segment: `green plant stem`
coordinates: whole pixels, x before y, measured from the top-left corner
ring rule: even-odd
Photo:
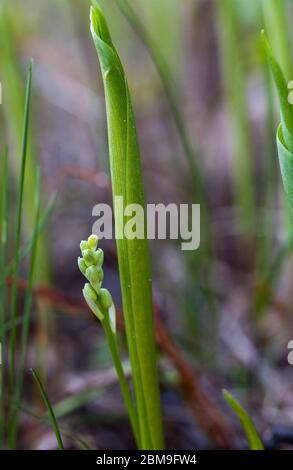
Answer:
[[[0,315],[1,346],[0,382],[0,449],[4,447],[5,427],[5,417],[4,394],[5,373],[6,367],[5,368],[6,360],[6,330],[5,326],[6,322],[7,291],[6,282],[5,278],[0,280],[0,296],[1,300]],[[6,147],[3,154],[2,175],[1,184],[2,188],[1,195],[1,248],[0,271],[3,273],[6,267],[8,254],[8,249],[7,245],[8,239],[8,148]]]
[[[108,344],[111,354],[112,358],[118,377],[120,385],[121,391],[128,413],[132,427],[136,443],[140,448],[140,443],[139,428],[138,423],[137,412],[134,406],[132,397],[130,392],[129,387],[123,368],[121,360],[117,342],[117,338],[114,334],[110,325],[106,314],[102,323],[106,336]]]
[[[46,406],[51,423],[55,434],[58,445],[59,450],[64,450],[64,447],[62,439],[57,420],[56,419],[53,408],[51,404],[45,389],[37,373],[34,369],[31,369],[31,371],[35,380],[37,384],[43,400]]]
[[[15,373],[15,358],[16,336],[16,326],[15,326],[17,302],[17,282],[20,259],[20,245],[21,229],[23,205],[24,181],[25,177],[27,150],[30,105],[32,74],[32,60],[29,66],[26,90],[24,121],[21,157],[21,165],[17,208],[16,229],[16,237],[14,249],[15,255],[12,273],[13,277],[11,295],[11,316],[12,328],[10,336],[10,374],[9,372],[10,395],[14,393]]]

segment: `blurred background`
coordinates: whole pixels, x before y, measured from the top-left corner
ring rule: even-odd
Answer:
[[[163,408],[168,448],[181,449],[228,447],[245,447],[245,439],[236,419],[223,400],[221,390],[226,388],[233,392],[249,412],[268,447],[291,447],[293,442],[293,399],[292,366],[288,362],[288,343],[293,337],[292,280],[293,273],[291,225],[280,181],[275,138],[279,117],[278,104],[259,38],[260,31],[264,28],[288,81],[293,78],[293,61],[290,25],[293,9],[292,0],[100,0],[126,71],[137,121],[147,202],[201,203],[201,247],[196,252],[182,252],[178,241],[151,241],[155,314]],[[42,177],[41,189],[43,212],[54,196],[54,208],[40,236],[37,273],[33,294],[33,314],[28,347],[27,368],[34,366],[40,371],[60,422],[67,448],[132,449],[134,444],[105,339],[98,323],[83,302],[81,290],[84,282],[76,264],[80,240],[90,235],[93,222],[92,207],[99,202],[111,202],[104,95],[98,62],[89,30],[89,2],[84,0],[0,0],[0,80],[2,84],[1,127],[1,145],[9,144],[9,219],[11,250],[15,229],[16,191],[20,168],[20,153],[26,73],[29,59],[34,58],[32,107],[24,199],[22,242],[27,240],[32,230],[32,203],[34,195],[35,167],[39,161]],[[53,449],[56,445],[54,433],[42,418],[44,411],[33,385],[30,373],[26,371],[22,401],[18,448]],[[114,241],[102,241],[101,246],[105,252],[105,285],[113,294],[117,307],[122,306]],[[18,315],[22,314],[28,269],[24,259],[19,278]],[[127,352],[122,327],[121,346]]]

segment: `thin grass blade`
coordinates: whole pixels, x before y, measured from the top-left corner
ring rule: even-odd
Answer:
[[[10,336],[10,371],[9,375],[10,393],[13,393],[15,378],[15,358],[16,336],[16,329],[15,325],[17,301],[17,281],[20,259],[20,242],[22,218],[23,204],[24,184],[26,165],[28,134],[30,107],[32,76],[32,60],[29,65],[26,92],[24,118],[21,159],[21,166],[18,191],[17,215],[16,222],[16,237],[14,249],[15,256],[13,266],[13,280],[11,298],[11,314],[12,328]]]
[[[57,420],[56,419],[53,408],[47,394],[45,389],[37,373],[34,369],[31,369],[31,371],[35,380],[37,384],[41,395],[48,412],[49,417],[55,434],[58,445],[59,450],[64,450],[64,447],[60,431]]]
[[[248,414],[235,398],[234,398],[232,394],[226,390],[223,390],[224,397],[228,404],[237,415],[241,423],[246,434],[250,449],[253,450],[265,450],[261,439],[258,433],[252,420]]]
[[[21,332],[20,351],[19,364],[16,382],[15,397],[15,403],[20,402],[22,393],[26,356],[30,323],[33,297],[33,287],[36,269],[37,253],[38,242],[39,234],[37,230],[40,216],[40,172],[38,169],[35,192],[35,216],[34,237],[32,242],[32,246],[29,271],[28,284],[25,295],[24,311]],[[10,442],[11,448],[15,446],[17,437],[18,413],[16,412],[11,426],[10,427]]]

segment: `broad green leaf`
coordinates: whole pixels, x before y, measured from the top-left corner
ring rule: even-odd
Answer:
[[[226,390],[223,390],[223,394],[225,399],[229,405],[238,417],[241,423],[246,434],[250,449],[253,450],[265,450],[261,439],[258,433],[252,420],[248,414],[245,410],[240,404],[233,396],[233,395]]]
[[[288,7],[289,2],[277,0],[262,0],[261,2],[262,6],[265,28],[272,44],[274,53],[278,56],[280,65],[284,71],[285,75],[288,79],[292,76],[293,69],[292,52],[290,32],[289,28]],[[246,3],[251,3],[249,2],[243,2]],[[251,2],[255,3],[259,2]]]
[[[126,221],[122,213],[123,209],[114,199],[114,211],[116,230],[118,259],[127,337],[134,382],[134,387],[139,421],[140,441],[141,447],[145,449],[163,449],[163,437],[161,411],[155,348],[153,315],[152,308],[152,286],[148,243],[146,238],[129,240],[124,235],[124,225]],[[144,208],[144,193],[139,148],[133,111],[127,82],[123,68],[117,52],[112,42],[106,22],[101,10],[96,3],[91,9],[91,31],[100,62],[105,91],[108,131],[108,139],[113,197],[123,197],[124,206],[131,204],[138,204]]]
[[[293,110],[292,105],[289,104],[288,100],[288,96],[289,92],[286,81],[284,75],[280,66],[274,57],[268,40],[264,31],[261,31],[261,38],[272,73],[278,94],[280,105],[281,116],[282,124],[283,131],[287,147],[293,149]]]
[[[278,94],[280,104],[281,122],[277,132],[277,142],[279,161],[284,188],[292,216],[293,214],[293,108],[288,100],[289,90],[283,73],[278,63],[274,57],[270,45],[263,30],[261,33],[261,38],[272,73]]]

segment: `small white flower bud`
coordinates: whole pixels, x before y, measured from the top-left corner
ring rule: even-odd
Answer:
[[[83,240],[80,242],[80,249],[83,254],[83,250],[84,251],[88,249],[88,245],[87,241]]]
[[[83,290],[83,294],[86,301],[89,307],[101,322],[104,318],[104,316],[100,310],[96,302],[97,300],[97,295],[95,291],[89,283],[86,283]]]
[[[97,295],[95,291],[89,283],[86,283],[83,290],[83,293],[86,298],[92,301],[96,301],[97,299]]]
[[[97,293],[98,294],[99,294],[101,286],[100,275],[100,268],[96,266],[91,266],[87,268],[85,274],[91,285]]]
[[[78,266],[82,274],[85,274],[87,267],[83,258],[79,257],[78,258]]]
[[[111,306],[113,302],[112,297],[110,293],[107,289],[103,288],[100,290],[99,297],[99,298],[104,308],[109,309]]]
[[[99,270],[98,277],[99,275],[99,280],[102,284],[102,282],[104,278],[104,272],[102,268],[100,268]]]
[[[83,258],[87,266],[91,266],[95,264],[94,254],[91,250],[87,249],[88,250],[83,251]]]
[[[102,266],[103,265],[104,257],[104,252],[100,249],[101,248],[97,249],[98,250],[94,252],[94,264],[98,266]]]

